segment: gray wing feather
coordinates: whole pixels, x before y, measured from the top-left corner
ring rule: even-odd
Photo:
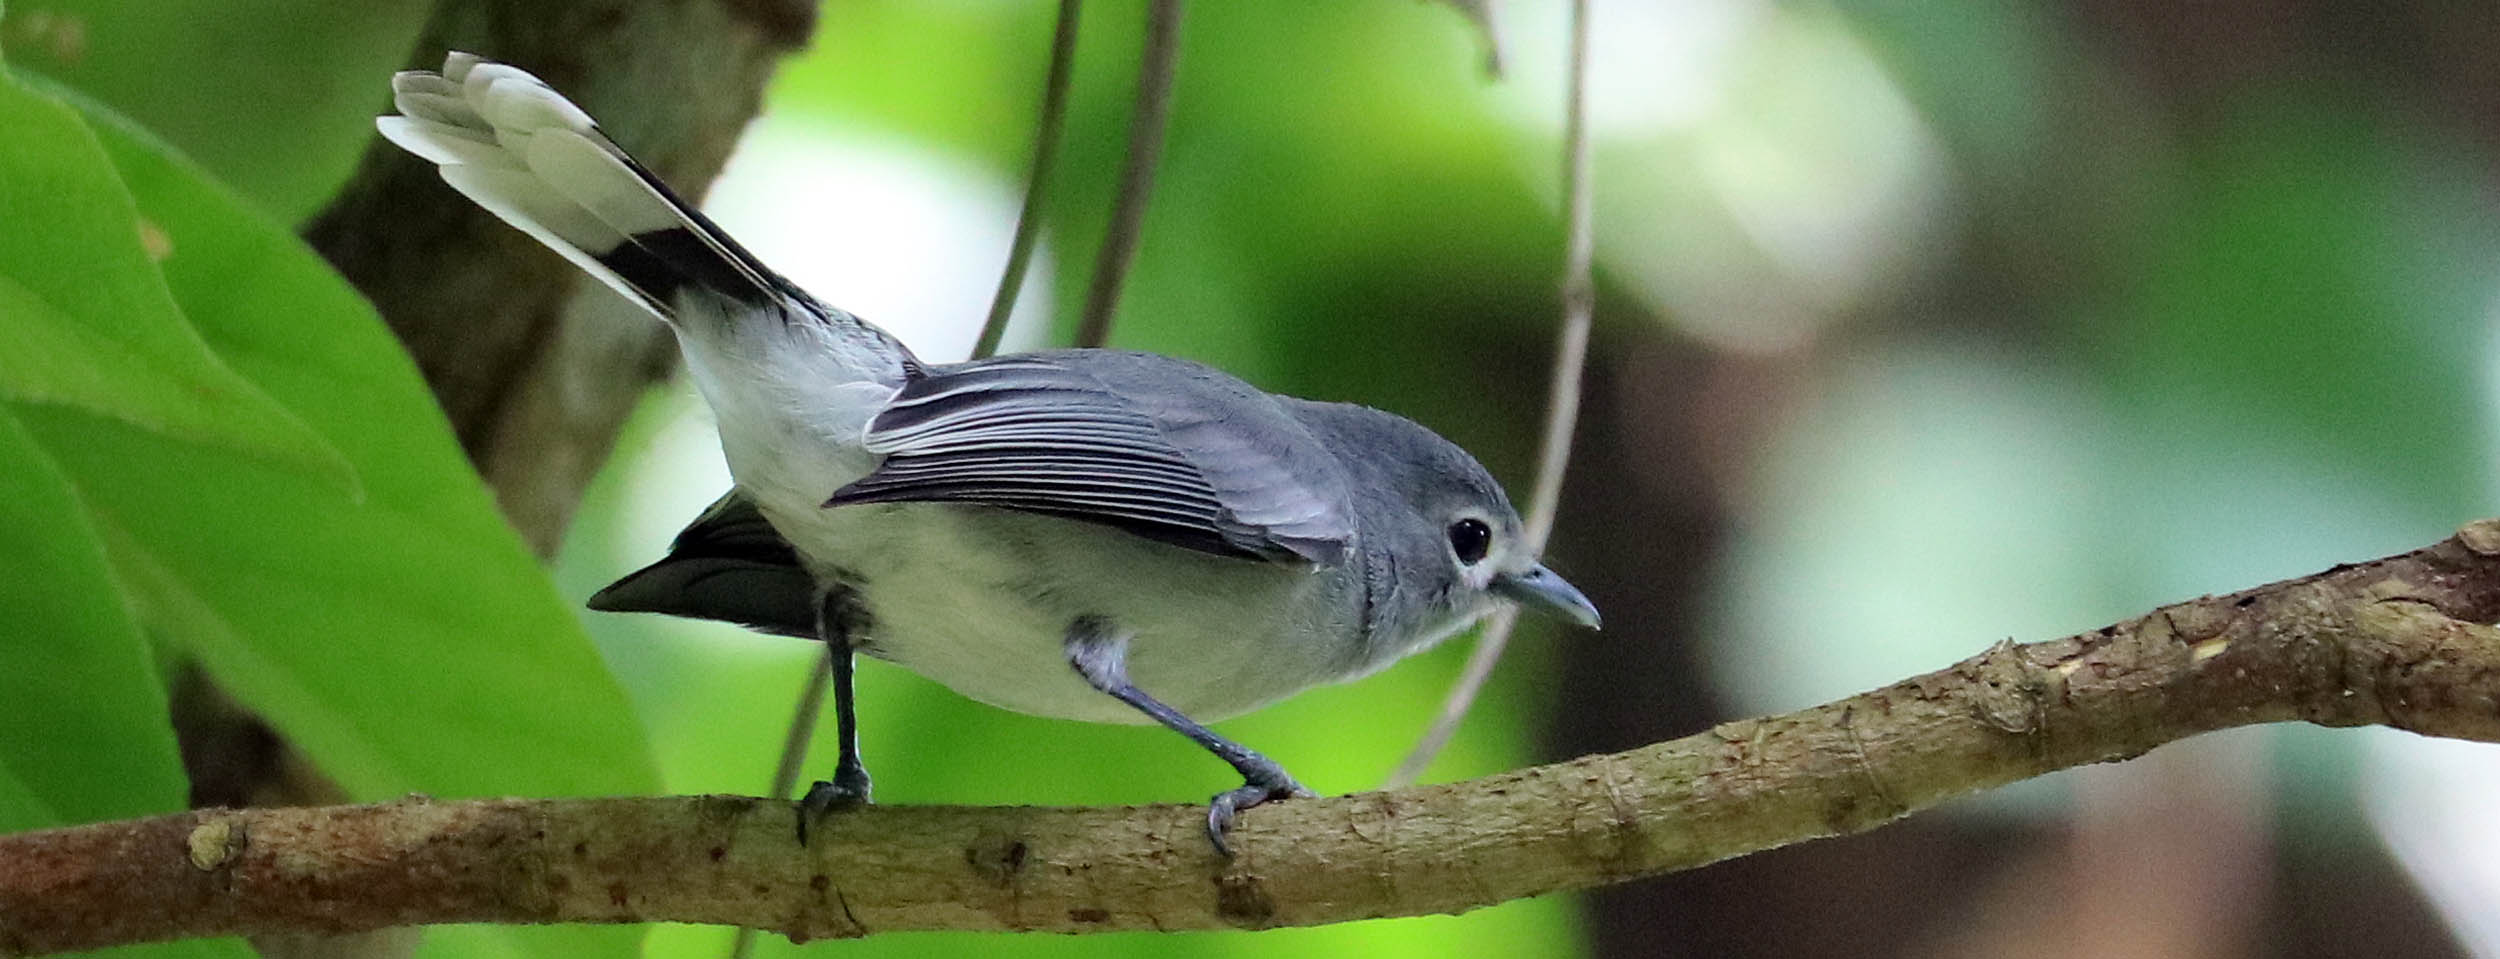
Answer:
[[[836,493],[829,504],[937,501],[975,503],[1109,524],[1147,537],[1219,554],[1328,563],[1340,562],[1353,535],[1343,471],[1322,443],[1266,394],[1205,366],[1148,354],[1087,350],[1033,353],[938,367],[908,384],[870,425],[865,447],[886,457],[876,471]]]

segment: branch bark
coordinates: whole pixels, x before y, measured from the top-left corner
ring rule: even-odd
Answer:
[[[288,809],[212,810],[0,837],[0,954],[26,955],[182,937],[291,931],[337,932],[435,922],[699,922],[774,929],[797,940],[923,929],[1073,932],[1287,926],[1466,910],[1506,900],[1682,869],[1798,841],[1863,831],[1958,796],[2078,764],[2131,758],[2164,743],[2229,726],[2299,720],[2331,726],[2378,724],[2444,737],[2500,742],[2500,609],[2500,520],[2485,520],[2420,550],[2223,596],[2183,602],[2092,632],[2024,646],[2005,642],[1950,667],[1830,704],[1733,724],[1665,743],[1455,784],[1282,803],[1244,818],[1229,862],[1206,849],[1199,806],[1080,808],[871,807],[834,817],[805,849],[794,842],[792,805],[744,797],[435,801]]]

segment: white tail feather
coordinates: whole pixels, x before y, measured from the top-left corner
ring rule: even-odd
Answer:
[[[469,165],[515,169],[522,166],[491,140],[473,136],[459,128],[423,122],[408,116],[386,116],[377,118],[377,127],[387,139],[421,157],[442,166]]]
[[[492,213],[555,250],[598,279],[666,319],[677,311],[680,292],[706,293],[754,304],[781,298],[789,288],[694,211],[688,209],[601,132],[588,114],[526,70],[453,52],[440,73],[407,70],[392,78],[397,116],[378,117],[377,128],[391,142],[439,166],[445,181]],[[680,231],[701,243],[686,243],[669,232]],[[686,262],[708,256],[718,262]]]
[[[664,318],[670,314],[668,308],[596,258],[590,249],[612,250],[628,242],[625,235],[607,226],[588,212],[545,190],[543,184],[526,170],[478,164],[448,164],[439,171],[444,181],[494,215],[541,242],[593,277]]]
[[[528,166],[548,184],[626,236],[692,225],[674,206],[650,203],[651,191],[613,150],[571,131],[550,130],[533,136],[525,152]],[[617,189],[620,184],[630,185],[633,189]]]
[[[393,78],[397,115],[381,117],[376,128],[393,143],[438,166],[441,179],[476,203],[672,324],[692,378],[717,416],[731,469],[758,502],[812,517],[828,493],[869,470],[872,456],[859,446],[867,421],[920,366],[901,343],[867,323],[815,300],[764,266],[613,143],[580,108],[522,70],[454,52],[438,72],[412,71]]]

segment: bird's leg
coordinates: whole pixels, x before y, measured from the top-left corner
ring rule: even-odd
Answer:
[[[832,663],[831,675],[840,752],[832,779],[814,782],[802,799],[797,830],[800,844],[806,844],[808,825],[833,809],[869,803],[872,783],[860,755],[854,691],[855,639],[864,617],[858,607],[856,594],[845,586],[828,587],[816,604],[816,631]]]
[[[1314,794],[1297,783],[1280,764],[1257,752],[1216,733],[1142,691],[1129,681],[1125,666],[1128,638],[1097,617],[1085,617],[1070,626],[1064,649],[1071,666],[1094,688],[1114,697],[1181,734],[1232,766],[1244,779],[1244,785],[1212,796],[1207,815],[1207,833],[1219,855],[1229,858],[1232,854],[1226,837],[1237,814],[1271,800]]]

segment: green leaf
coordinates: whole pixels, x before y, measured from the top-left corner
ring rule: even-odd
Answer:
[[[430,926],[417,959],[528,959],[540,957],[641,956],[646,926],[551,925],[523,926],[476,924]]]
[[[73,407],[187,441],[220,446],[326,474],[332,482],[353,482],[340,456],[309,427],[218,360],[188,326],[144,247],[154,242],[161,251],[184,240],[139,214],[90,131],[73,110],[0,75],[0,195],[0,284],[0,399]]]
[[[1476,33],[1484,49],[1483,66],[1487,79],[1499,80],[1505,69],[1504,43],[1502,35],[1492,11],[1490,0],[1439,0],[1442,4],[1456,10]]]
[[[34,789],[16,776],[5,763],[0,763],[0,834],[38,829],[61,824],[63,820],[35,793]]]
[[[43,721],[0,724],[0,833],[172,811],[184,807],[187,787],[174,742],[162,683],[72,487],[17,419],[0,409],[0,541],[13,557],[11,576],[0,577],[0,616],[12,625],[11,639],[0,647],[0,698],[14,713]],[[0,231],[0,395],[26,400],[28,383],[53,398],[96,403],[101,413],[168,413],[149,401],[184,397],[148,380],[170,366],[175,389],[189,388],[189,401],[224,399],[247,408],[260,396],[208,356],[168,307],[171,323],[152,331],[137,323],[117,331],[158,337],[133,343],[97,334],[44,303],[35,291],[5,275],[37,231],[27,208],[78,201],[79,195],[26,196],[26,185],[93,187],[96,179],[70,167],[97,159],[76,120],[27,93],[0,72],[0,122],[12,135],[0,140],[0,211],[16,229]],[[218,938],[132,946],[94,954],[126,959],[250,959],[257,954],[239,938]],[[263,424],[280,439],[272,453],[302,456],[326,469],[341,462],[305,428],[296,436]],[[176,403],[167,422],[179,422],[196,408]],[[75,278],[112,282],[80,268],[65,272]],[[114,193],[87,192],[85,200],[120,198]]]
[[[0,700],[17,719],[0,726],[0,830],[124,818],[184,809],[187,787],[173,738],[163,686],[77,496],[66,479],[16,419],[0,411],[0,540],[10,556],[10,573],[0,577],[0,664]]]
[[[143,944],[78,954],[86,959],[261,959],[261,954],[240,938],[219,938]]]
[[[297,239],[215,186],[190,164],[92,107],[96,131],[143,214],[185,245],[163,265],[169,287],[212,348],[335,446],[365,481],[359,495],[227,450],[174,443],[112,421],[42,408],[26,418],[83,492],[116,566],[137,597],[143,620],[199,656],[225,688],[270,719],[355,797],[373,799],[419,790],[445,796],[646,793],[657,783],[638,724],[568,608],[490,502],[413,366],[368,306]]]
[[[0,640],[0,701],[21,721],[0,723],[0,833],[163,813],[184,808],[187,788],[170,727],[165,696],[144,640],[132,621],[75,492],[20,422],[0,411],[0,541],[12,556],[11,574],[0,578],[0,614],[11,628]],[[96,953],[126,959],[247,959],[254,954],[237,938],[151,944]]]
[[[386,77],[405,63],[434,4],[403,2],[342,3],[318,0],[37,0],[11,6],[12,29],[0,30],[0,38],[17,68],[56,79],[157,131],[266,210],[289,223],[319,211],[352,171],[373,134],[372,115],[387,102]]]

